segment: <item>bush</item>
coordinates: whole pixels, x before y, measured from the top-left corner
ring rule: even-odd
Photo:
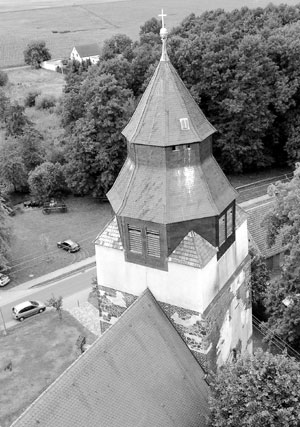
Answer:
[[[26,107],[31,107],[35,106],[36,102],[36,98],[40,95],[41,95],[41,92],[36,90],[32,91],[31,91],[26,95],[25,100],[24,102]]]
[[[35,105],[36,109],[40,110],[43,109],[48,109],[56,106],[56,98],[52,95],[40,95],[36,97],[35,101]]]
[[[0,70],[0,87],[2,87],[6,85],[8,81],[8,77],[7,73],[4,73],[6,72]]]

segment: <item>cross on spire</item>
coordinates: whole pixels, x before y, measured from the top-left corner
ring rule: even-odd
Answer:
[[[161,17],[162,21],[162,28],[165,28],[164,23],[164,17],[168,16],[167,15],[163,13],[163,9],[162,8],[161,14],[157,15],[160,17]]]

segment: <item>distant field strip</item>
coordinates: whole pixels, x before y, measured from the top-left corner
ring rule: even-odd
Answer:
[[[74,45],[79,44],[99,42],[103,37],[103,33],[111,29],[112,32],[116,30],[117,25],[109,22],[107,19],[102,19],[100,15],[96,16],[93,11],[89,11],[86,7],[76,6],[72,7],[64,7],[17,12],[9,13],[5,14],[5,21],[1,13],[0,41],[0,67],[23,64],[23,52],[29,42],[35,40],[44,40],[49,48],[53,58],[68,57]],[[17,22],[19,27],[12,30],[15,27]]]
[[[28,1],[24,0],[0,0],[0,68],[19,65],[23,65],[23,52],[29,42],[36,40],[44,40],[49,48],[53,58],[68,57],[74,45],[79,44],[97,43],[101,44],[106,39],[117,33],[123,33],[134,39],[138,37],[139,29],[142,24],[153,16],[157,17],[162,7],[167,14],[166,22],[169,29],[178,24],[188,15],[193,12],[198,15],[207,10],[219,8],[230,10],[241,7],[246,4],[250,7],[266,6],[270,0],[189,0],[185,2],[181,0],[156,0],[121,0],[115,1],[103,0],[91,2],[90,0],[35,0]],[[297,4],[298,0],[287,0],[283,2],[292,5]],[[273,4],[280,4],[281,0],[273,0]]]

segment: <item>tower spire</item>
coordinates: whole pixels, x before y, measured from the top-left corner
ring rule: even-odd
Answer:
[[[160,14],[157,16],[161,17],[162,23],[162,27],[160,30],[160,35],[162,42],[162,53],[160,61],[168,61],[168,57],[166,47],[166,42],[168,34],[168,32],[166,28],[165,29],[164,19],[167,15],[163,13],[163,8]]]

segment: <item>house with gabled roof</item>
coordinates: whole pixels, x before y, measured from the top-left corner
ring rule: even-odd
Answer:
[[[74,60],[79,62],[81,63],[88,60],[92,63],[90,64],[95,64],[99,62],[100,54],[100,48],[98,44],[94,43],[92,44],[78,45],[74,46],[71,52],[70,56],[70,60]]]
[[[33,427],[37,426],[50,427],[99,427],[138,427],[205,427],[208,413],[207,399],[209,390],[205,380],[205,373],[163,311],[150,291],[146,289],[130,306],[112,327],[95,341],[92,346],[73,363],[53,384],[42,393],[10,427]]]

